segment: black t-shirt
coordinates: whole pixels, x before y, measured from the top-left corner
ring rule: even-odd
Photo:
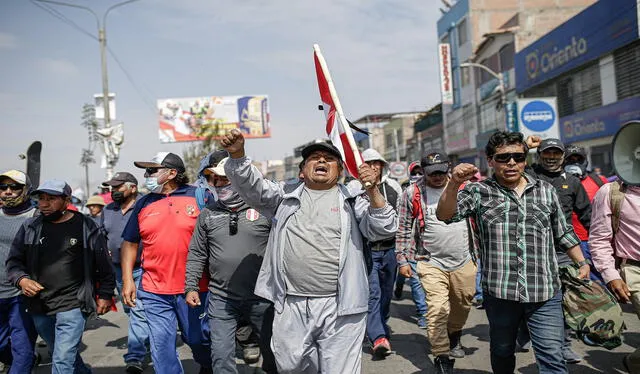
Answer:
[[[43,314],[52,314],[78,308],[81,304],[77,297],[78,291],[84,279],[83,248],[83,219],[81,215],[74,213],[73,219],[60,223],[43,222],[37,268],[37,280],[44,288],[38,295]]]

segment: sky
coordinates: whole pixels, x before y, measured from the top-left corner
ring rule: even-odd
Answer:
[[[108,14],[106,25],[107,42],[114,55],[108,58],[109,89],[116,94],[117,120],[125,123],[125,139],[116,171],[131,171],[142,181],[142,172],[133,166],[134,160],[148,160],[158,151],[170,151],[181,155],[189,143],[161,144],[158,139],[156,99],[202,96],[269,95],[272,138],[246,140],[247,154],[256,160],[281,159],[293,153],[293,148],[313,139],[326,136],[313,61],[313,44],[318,42],[326,60],[347,118],[355,120],[367,114],[427,110],[440,100],[437,66],[436,22],[440,14],[437,1],[325,0],[321,2],[282,0],[243,0],[229,1],[207,0],[140,0],[115,9]],[[86,129],[80,125],[82,105],[93,102],[93,95],[102,92],[100,56],[96,20],[88,11],[52,4],[35,5],[35,0],[1,0],[0,6],[0,124],[4,140],[0,149],[1,169],[26,169],[25,161],[18,158],[35,139],[43,142],[41,179],[56,178],[66,180],[73,187],[84,186],[84,168],[79,164],[82,149],[88,146]],[[70,3],[90,7],[101,17],[107,8],[119,2],[114,0],[65,0]],[[105,180],[105,172],[97,162],[90,167],[91,188]]]

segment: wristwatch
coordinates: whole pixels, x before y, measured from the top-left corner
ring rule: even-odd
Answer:
[[[586,259],[578,262],[577,261],[577,265],[580,267],[584,266],[585,265],[590,265],[590,261]]]

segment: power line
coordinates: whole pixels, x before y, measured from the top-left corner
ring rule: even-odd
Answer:
[[[30,2],[53,16],[58,19],[71,26],[83,34],[97,41],[98,41],[98,37],[94,35],[87,31],[77,24],[68,18],[63,14],[55,9],[43,3],[40,3],[35,0],[30,0]]]
[[[156,106],[152,104],[153,100],[149,100],[149,98],[143,93],[141,88],[137,85],[131,75],[123,65],[112,49],[107,45],[107,50],[113,59],[124,74],[126,78],[138,94],[142,100],[152,111],[155,114],[157,110]],[[155,96],[148,89],[146,90],[152,95],[150,96]]]

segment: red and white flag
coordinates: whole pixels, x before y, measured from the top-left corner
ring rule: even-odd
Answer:
[[[317,44],[314,44],[314,58],[317,77],[322,104],[323,109],[326,117],[326,131],[329,138],[334,146],[339,149],[346,168],[351,175],[358,178],[358,166],[362,164],[363,160],[355,142],[352,132],[344,115],[328,69],[325,61]]]

